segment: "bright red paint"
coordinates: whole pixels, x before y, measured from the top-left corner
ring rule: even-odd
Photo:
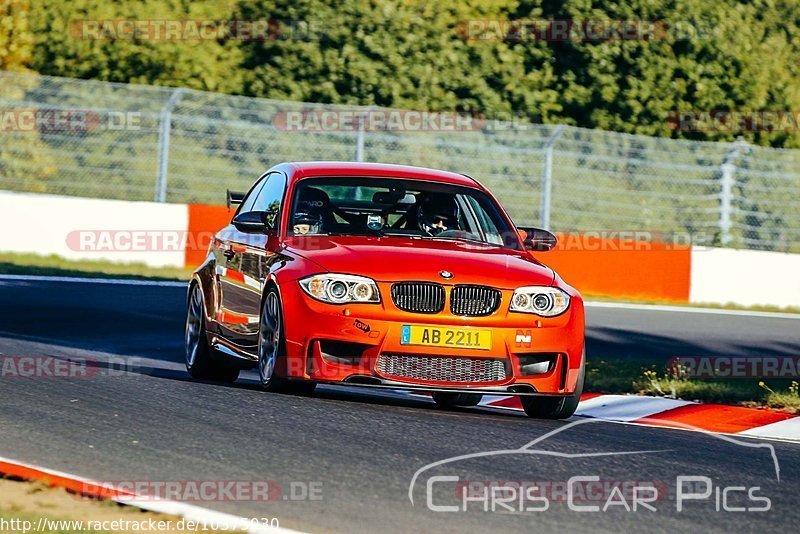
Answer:
[[[374,366],[380,353],[394,353],[471,358],[496,358],[507,362],[510,377],[497,384],[450,383],[408,379],[403,382],[409,387],[442,388],[508,394],[507,386],[528,384],[541,394],[565,395],[573,392],[584,361],[584,314],[582,296],[525,249],[517,250],[461,242],[416,240],[405,237],[353,236],[287,236],[290,209],[285,209],[297,183],[304,178],[343,176],[386,177],[433,181],[476,189],[491,194],[472,178],[449,172],[396,165],[316,162],[282,164],[270,170],[285,175],[286,187],[277,234],[243,233],[230,224],[220,232],[209,250],[207,258],[195,273],[194,282],[201,286],[204,301],[208,342],[235,353],[251,367],[258,356],[258,324],[265,290],[273,286],[279,289],[284,318],[285,356],[275,369],[279,376],[295,379],[338,383],[355,376],[383,379]],[[430,315],[403,311],[395,306],[390,295],[393,281],[430,281],[444,285],[449,290],[452,284],[478,284],[502,290],[502,301],[497,311],[486,317],[454,316],[446,305],[442,312]],[[329,304],[312,299],[300,287],[298,279],[325,271],[370,277],[376,281],[381,294],[381,304]],[[400,330],[403,325],[442,325],[489,328],[493,337],[491,351],[400,345]],[[557,286],[571,295],[570,308],[560,316],[550,318],[507,311],[514,288],[534,285]],[[344,364],[321,356],[320,340],[362,344],[364,350],[359,365]],[[555,367],[543,375],[520,376],[518,355],[525,353],[559,353]],[[517,337],[521,331],[532,336],[529,343],[519,343]],[[443,269],[455,273],[452,281],[441,278],[439,274]],[[230,247],[230,259],[222,254]]]

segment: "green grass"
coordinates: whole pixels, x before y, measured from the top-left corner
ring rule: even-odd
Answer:
[[[768,407],[794,413],[800,413],[800,396],[796,382],[788,379],[772,380],[767,384],[755,378],[749,379],[727,379],[723,378],[709,379],[684,378],[672,376],[665,371],[663,361],[649,360],[630,361],[626,360],[592,360],[587,360],[586,391],[621,394],[630,393],[651,396],[657,396],[712,403],[735,404],[753,407]]]
[[[769,407],[784,410],[793,413],[800,413],[800,383],[793,381],[788,386],[787,391],[776,391],[762,381],[758,385],[768,392],[766,398],[766,403]]]
[[[150,280],[189,280],[191,273],[189,269],[166,267],[152,267],[139,263],[116,263],[107,261],[85,260],[69,260],[55,255],[45,256],[30,254],[10,253],[0,252],[0,274],[9,274],[78,277],[115,278]]]

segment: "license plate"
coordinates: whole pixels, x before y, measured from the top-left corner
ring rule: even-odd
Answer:
[[[409,325],[403,325],[401,332],[401,345],[414,345],[487,350],[491,349],[491,331],[486,329],[441,327]]]

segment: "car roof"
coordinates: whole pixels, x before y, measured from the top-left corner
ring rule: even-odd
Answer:
[[[291,162],[277,166],[283,167],[290,180],[294,181],[303,178],[318,176],[334,177],[339,176],[345,177],[350,176],[392,177],[435,181],[455,185],[483,188],[476,180],[468,176],[452,172],[421,167],[379,163],[318,161],[310,162]]]

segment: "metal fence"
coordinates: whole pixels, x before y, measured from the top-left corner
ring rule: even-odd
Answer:
[[[379,129],[288,130],[282,124],[287,112],[368,112],[367,108],[322,105],[231,96],[189,90],[99,82],[0,72],[0,110],[4,122],[0,130],[0,189],[67,195],[167,202],[223,203],[226,189],[246,189],[262,171],[281,161],[332,160],[359,160],[420,165],[466,173],[480,180],[498,196],[517,224],[539,225],[561,231],[655,231],[706,244],[785,251],[800,251],[800,151],[768,149],[742,143],[694,142],[623,134],[564,126],[488,121],[458,131]],[[23,115],[33,110],[44,118],[53,109],[90,117],[89,126],[51,125],[44,120],[34,128],[24,126]]]

